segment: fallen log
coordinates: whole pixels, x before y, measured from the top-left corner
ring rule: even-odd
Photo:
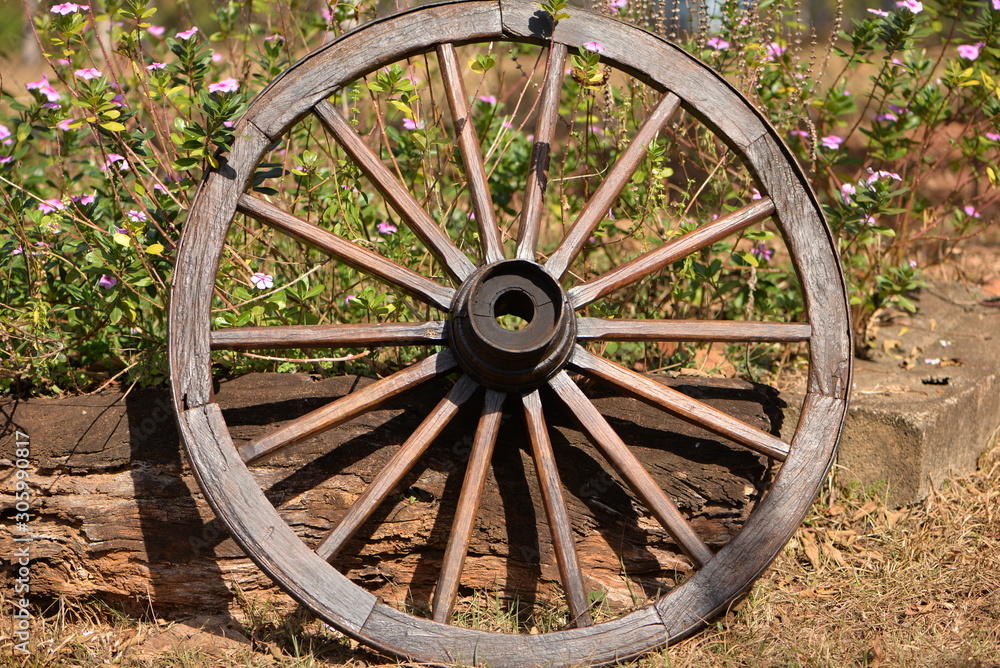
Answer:
[[[272,583],[243,554],[209,509],[188,467],[177,434],[167,393],[159,389],[1,403],[0,465],[4,470],[0,502],[13,513],[17,440],[28,442],[30,499],[31,593],[36,599],[63,596],[98,598],[130,611],[182,615],[231,609],[236,590],[251,595],[275,593]],[[689,571],[689,561],[568,417],[551,408],[552,439],[588,590],[601,593],[612,609],[630,607],[669,588]],[[419,607],[426,606],[438,574],[478,416],[476,410],[461,412],[401,484],[347,545],[336,563],[349,576],[384,599]],[[737,533],[773,474],[766,459],[642,403],[588,386],[587,393],[711,547],[717,548]],[[254,475],[287,522],[311,547],[316,545],[441,396],[445,388],[432,385],[254,464]],[[559,595],[558,577],[521,415],[511,403],[505,414],[462,580],[464,593],[476,587],[527,603]],[[238,445],[371,381],[356,376],[318,379],[306,375],[254,374],[219,383],[216,397]],[[759,428],[778,434],[782,404],[770,388],[733,380],[684,377],[660,380]],[[4,532],[0,539],[2,554],[13,554],[17,532]],[[3,580],[13,579],[12,570],[4,569]]]

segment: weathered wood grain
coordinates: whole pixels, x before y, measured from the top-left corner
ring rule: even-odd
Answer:
[[[211,331],[211,350],[240,350],[302,348],[341,348],[422,345],[436,345],[446,342],[447,321],[416,323],[373,323],[236,327]]]
[[[312,245],[338,258],[362,272],[380,278],[425,302],[447,311],[450,307],[455,292],[453,288],[438,283],[385,257],[351,242],[344,238],[317,225],[307,222],[256,196],[244,194],[239,197],[237,210],[302,241]]]
[[[240,446],[239,451],[243,461],[248,463],[337,425],[377,406],[394,396],[455,368],[457,364],[451,352],[447,350],[433,355],[375,383],[300,418],[251,443]]]
[[[657,320],[611,319],[580,317],[577,321],[577,335],[580,340],[632,341],[749,342],[808,342],[813,334],[811,325],[804,323],[741,321]]]
[[[461,282],[475,270],[475,266],[440,226],[434,221],[417,200],[384,163],[380,157],[364,142],[341,112],[326,100],[317,103],[313,110],[325,127],[336,139],[371,182],[454,279]]]
[[[774,214],[774,206],[770,199],[765,197],[760,200],[703,225],[677,239],[669,241],[654,249],[589,281],[577,285],[569,290],[568,295],[574,308],[579,309],[607,294],[626,286],[657,271],[665,266],[763,220]]]
[[[552,43],[549,48],[538,106],[535,137],[529,162],[524,203],[520,216],[516,256],[520,259],[535,261],[538,240],[540,235],[545,193],[547,188],[549,164],[558,116],[560,98],[568,49],[563,43]]]
[[[593,623],[589,610],[589,606],[572,529],[566,509],[561,482],[551,443],[539,393],[535,390],[522,397],[528,434],[531,443],[536,472],[559,570],[569,609],[572,626],[589,626]]]
[[[646,156],[649,146],[680,106],[680,99],[671,93],[666,93],[644,122],[624,152],[620,155],[603,180],[597,190],[584,205],[566,236],[544,265],[547,271],[558,280],[562,278],[596,227],[605,217],[624,187]]]
[[[489,189],[480,145],[475,126],[471,119],[471,110],[459,62],[453,44],[441,44],[436,47],[449,106],[458,136],[458,144],[465,168],[469,191],[483,247],[484,265],[505,259],[503,245]]]

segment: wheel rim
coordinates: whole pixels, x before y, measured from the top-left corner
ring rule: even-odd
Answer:
[[[237,126],[233,148],[221,168],[207,177],[194,201],[178,259],[171,303],[170,357],[175,408],[195,473],[213,508],[248,554],[293,597],[344,632],[376,648],[425,662],[525,665],[525,656],[543,664],[603,663],[635,655],[689,634],[746,589],[781,549],[804,516],[831,463],[845,415],[851,355],[846,293],[829,232],[796,164],[768,124],[723,80],[676,47],[635,27],[579,10],[552,30],[532,2],[467,2],[425,7],[365,26],[308,56],[263,91]],[[432,249],[458,289],[381,262],[301,224],[245,190],[268,147],[310,112],[359,163],[367,159],[345,120],[326,99],[339,85],[409,55],[436,50],[454,111],[462,111],[453,44],[505,40],[549,44],[549,53],[535,145],[550,143],[555,124],[551,91],[557,89],[567,52],[595,38],[605,45],[604,61],[641,79],[664,96],[647,121],[653,136],[680,106],[703,122],[744,159],[764,194],[763,198],[643,257],[660,265],[772,215],[778,222],[802,284],[809,324],[744,330],[740,336],[809,341],[810,371],[800,422],[790,445],[667,392],[575,344],[607,336],[609,322],[572,313],[649,269],[630,263],[564,291],[558,283],[589,234],[589,222],[605,205],[599,190],[545,266],[536,263],[542,186],[530,175],[514,258],[506,258],[486,187],[472,187],[484,266],[477,268],[421,210],[405,214],[426,246]],[[394,341],[433,341],[451,346],[310,417],[237,449],[211,393],[210,354],[226,337],[211,333],[212,290],[227,230],[237,210],[316,245],[452,314],[449,322],[379,329],[364,335]],[[570,616],[580,627],[537,635],[501,635],[446,625],[461,572],[461,562],[496,435],[505,392],[520,394]],[[592,626],[538,390],[549,385],[699,570],[656,602],[618,618]],[[447,566],[434,592],[434,620],[397,612],[326,564],[480,385],[487,387],[459,506],[445,559]],[[783,463],[774,482],[739,534],[713,555],[571,379],[567,370],[603,380],[691,419]],[[459,369],[464,374],[337,526],[314,551],[294,534],[254,481],[245,464],[362,412],[424,381]],[[496,316],[498,300],[514,293],[498,310],[527,312],[533,324],[515,335],[476,326],[477,315]],[[391,191],[390,180],[372,160],[363,170]],[[466,160],[479,148],[464,131],[458,143]],[[403,210],[412,205],[403,194],[389,192],[385,197]]]

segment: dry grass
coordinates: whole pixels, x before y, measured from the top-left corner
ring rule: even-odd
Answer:
[[[948,479],[931,497],[919,505],[896,510],[884,506],[878,493],[840,490],[830,485],[804,525],[765,576],[727,616],[686,641],[629,665],[633,668],[761,666],[843,666],[985,668],[1000,666],[1000,448],[996,444],[982,459],[979,472]],[[23,659],[10,655],[10,615],[2,621],[0,665],[55,666],[172,666],[188,668],[234,668],[238,666],[269,666],[294,667],[399,665],[372,655],[315,620],[258,607],[245,608],[249,643],[204,643],[206,636],[173,649],[159,649],[151,640],[182,627],[161,623],[141,623],[101,606],[66,606],[55,616],[35,621],[33,654]]]

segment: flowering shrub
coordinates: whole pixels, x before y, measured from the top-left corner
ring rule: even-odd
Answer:
[[[309,49],[374,15],[371,7],[343,2],[315,12],[269,0],[248,7],[220,1],[205,25],[160,26],[144,0],[55,4],[34,20],[51,72],[19,90],[4,89],[0,107],[0,286],[5,356],[0,391],[89,389],[112,379],[163,380],[167,290],[181,225],[202,174],[232,142],[232,126],[250,98]],[[602,10],[674,38],[723,73],[764,110],[809,172],[840,246],[861,344],[871,315],[890,305],[913,308],[905,294],[920,284],[919,271],[994,219],[998,195],[1000,12],[996,2],[901,2],[891,11],[874,8],[825,48],[810,42],[790,3],[777,1],[760,10],[732,1],[681,34],[670,17],[646,15],[645,5],[612,0]],[[239,216],[222,259],[214,307],[216,326],[434,319],[440,314],[293,239],[283,237]],[[758,196],[751,177],[705,129],[683,114],[657,142],[596,230],[571,273],[586,279]],[[417,56],[364,77],[331,98],[460,247],[476,256],[479,241],[464,179],[456,160],[450,116],[435,85],[437,65]],[[255,176],[254,190],[289,211],[408,267],[444,274],[405,224],[314,119],[307,119],[273,147]],[[784,249],[772,226],[761,225],[664,269],[624,297],[597,300],[588,312],[601,316],[795,319],[801,309]],[[564,230],[656,101],[656,93],[635,80],[608,76],[601,43],[592,40],[572,55],[559,118],[566,148],[554,156],[546,225]],[[531,138],[533,96],[545,60],[536,46],[460,46],[469,70],[473,117],[484,152],[493,198],[507,235],[522,203]],[[388,355],[355,349],[333,358],[302,350],[263,355],[218,353],[218,363],[229,369],[337,369],[353,363],[380,367],[406,363],[409,353],[401,348]],[[622,361],[654,370],[710,359],[694,345],[659,348],[621,343]],[[771,347],[730,347],[729,355],[765,372],[777,363]],[[562,20],[572,21],[573,8],[558,0],[541,6]],[[543,251],[559,240],[542,238]]]

